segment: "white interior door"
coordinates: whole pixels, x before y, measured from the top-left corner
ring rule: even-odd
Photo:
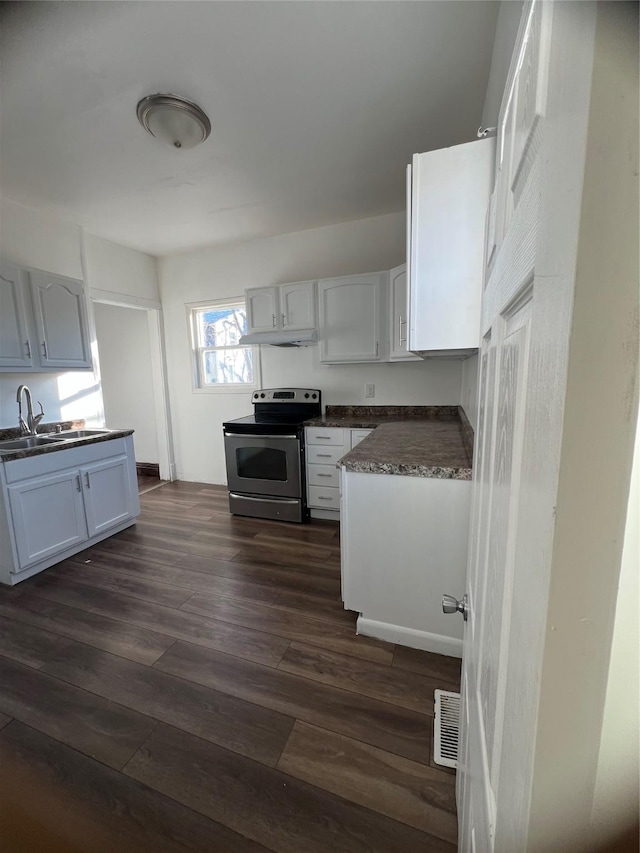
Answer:
[[[526,849],[543,641],[546,620],[561,435],[588,120],[595,14],[592,4],[538,2],[526,3],[499,119],[495,185],[487,221],[487,242],[479,370],[479,410],[468,580],[469,610],[464,642],[462,702],[462,740],[458,779],[459,834],[461,851],[517,853]]]

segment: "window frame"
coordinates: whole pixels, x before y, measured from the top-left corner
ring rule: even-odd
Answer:
[[[223,347],[200,347],[196,314],[204,309],[218,310],[243,304],[246,312],[246,300],[244,296],[199,301],[185,304],[189,346],[189,354],[192,392],[196,394],[246,393],[261,388],[261,370],[260,347],[255,345],[247,346]],[[252,353],[254,381],[250,383],[224,383],[212,385],[203,384],[201,377],[201,352],[206,351],[213,351],[217,349],[250,349]]]

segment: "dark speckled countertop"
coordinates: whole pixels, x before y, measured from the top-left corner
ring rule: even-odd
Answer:
[[[306,425],[358,429],[375,429],[372,433],[338,461],[349,471],[447,479],[472,480],[473,431],[463,410],[456,406],[434,406],[352,407],[328,406],[324,417],[309,421]]]
[[[35,447],[12,450],[0,449],[0,462],[4,463],[24,458],[57,452],[64,450],[125,437],[134,433],[134,429],[118,430],[110,430],[106,430],[100,434],[76,438],[68,438],[59,442]],[[85,421],[77,421],[73,422],[61,422],[41,425],[37,436],[43,436],[49,433],[55,438],[54,430],[59,425],[64,430],[85,428]],[[0,440],[4,441],[21,437],[19,428],[1,428],[0,433]]]

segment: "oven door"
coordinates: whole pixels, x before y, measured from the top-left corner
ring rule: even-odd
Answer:
[[[242,435],[225,432],[224,437],[228,487],[230,491],[250,494],[298,498],[302,496],[301,462],[300,457],[300,441],[297,435]]]

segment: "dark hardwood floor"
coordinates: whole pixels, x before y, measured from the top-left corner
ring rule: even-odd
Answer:
[[[419,853],[453,853],[456,845],[455,773],[432,765],[433,689],[459,689],[459,661],[355,636],[355,615],[341,608],[338,526],[326,521],[301,526],[229,516],[225,489],[190,483],[169,483],[141,494],[143,511],[136,525],[13,588],[0,587],[0,853],[199,851],[203,853]]]

